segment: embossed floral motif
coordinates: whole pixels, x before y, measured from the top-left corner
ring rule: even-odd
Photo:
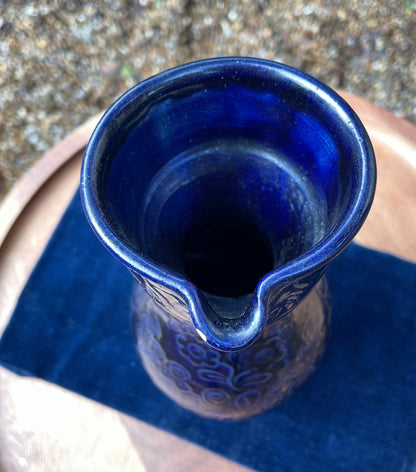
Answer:
[[[142,277],[135,272],[133,274],[136,279],[152,299],[155,302],[162,308],[175,316],[179,316],[182,318],[186,318],[188,314],[187,304],[179,294],[173,290],[159,283],[148,278]]]
[[[140,318],[140,322],[139,327],[143,332],[145,336],[149,335],[157,339],[161,339],[161,328],[157,317],[149,315],[147,312],[142,312]]]
[[[183,358],[188,360],[193,365],[197,367],[215,368],[219,365],[221,356],[220,352],[213,349],[209,349],[199,341],[195,342],[190,341],[185,335],[176,332],[174,338],[178,352]]]
[[[191,324],[165,314],[151,298],[141,296],[139,303],[135,307],[134,315],[137,347],[146,369],[156,385],[177,402],[183,406],[205,416],[228,418],[241,418],[256,414],[275,405],[284,398],[310,374],[323,351],[326,331],[329,315],[329,301],[326,284],[322,281],[308,297],[287,316],[267,326],[263,334],[250,348],[237,352],[221,352],[212,348],[202,341]]]
[[[254,360],[256,364],[260,365],[264,365],[266,366],[270,364],[275,358],[275,350],[268,346],[262,349],[254,355]]]
[[[215,388],[210,388],[201,391],[201,396],[204,400],[210,404],[217,406],[226,404],[230,402],[231,398],[229,394],[225,391],[223,389]]]
[[[322,271],[320,271],[295,282],[288,284],[281,292],[272,294],[268,302],[269,308],[268,307],[269,319],[271,321],[276,320],[294,309],[308,294],[322,276]]]
[[[170,317],[167,322],[169,327],[173,332],[181,334],[185,334],[191,336],[192,338],[195,334],[195,330],[194,326],[189,323],[183,321],[179,321],[178,319],[171,317]]]
[[[167,361],[166,365],[167,375],[169,377],[174,381],[178,389],[184,391],[193,391],[189,384],[192,377],[188,370],[187,370],[180,364],[174,361]]]
[[[245,411],[248,409],[253,409],[254,407],[255,412],[262,404],[263,398],[263,394],[258,390],[249,390],[238,395],[234,402],[234,405],[237,411]]]

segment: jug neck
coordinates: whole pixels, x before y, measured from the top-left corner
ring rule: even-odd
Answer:
[[[322,275],[323,269],[302,275],[298,278],[289,270],[283,270],[279,281],[275,273],[261,280],[253,294],[240,297],[222,297],[206,295],[187,280],[177,280],[174,284],[168,283],[164,280],[156,280],[132,270],[135,278],[145,289],[157,305],[169,315],[188,323],[192,322],[197,332],[202,339],[213,348],[223,351],[234,351],[243,349],[255,341],[260,335],[266,325],[276,321],[290,312],[303,300],[316,284]]]

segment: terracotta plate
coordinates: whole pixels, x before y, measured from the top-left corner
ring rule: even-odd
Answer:
[[[80,470],[99,471],[170,471],[243,471],[247,469],[179,438],[56,386],[37,379],[19,377],[0,367],[0,471],[26,470],[48,472]],[[49,151],[21,180],[8,195],[0,209],[0,334],[4,329],[27,279],[77,187],[83,149],[99,117],[95,117]],[[416,262],[416,128],[388,112],[357,97],[341,93],[361,118],[369,133],[375,149],[378,167],[378,182],[375,200],[370,215],[356,239],[361,244]]]

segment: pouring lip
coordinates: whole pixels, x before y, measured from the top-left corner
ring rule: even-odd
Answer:
[[[123,94],[104,114],[95,129],[86,148],[81,170],[80,189],[81,199],[87,219],[97,237],[110,252],[132,271],[139,272],[155,280],[160,281],[186,296],[191,303],[197,302],[199,289],[184,277],[176,274],[168,269],[160,267],[145,256],[137,253],[113,232],[104,214],[96,193],[97,161],[98,151],[109,129],[116,134],[120,122],[131,113],[131,104],[138,96],[145,95],[149,96],[159,93],[166,84],[203,74],[238,68],[256,74],[261,80],[261,74],[267,72],[278,75],[298,84],[310,93],[319,98],[322,105],[336,114],[349,129],[358,148],[360,179],[355,182],[355,197],[344,219],[327,235],[317,244],[300,256],[264,275],[258,283],[254,293],[258,300],[278,282],[294,280],[304,275],[322,270],[349,244],[361,227],[370,209],[374,197],[376,180],[376,169],[374,153],[369,136],[359,118],[345,100],[329,87],[306,73],[277,62],[249,57],[221,57],[193,62],[167,70],[145,80]]]

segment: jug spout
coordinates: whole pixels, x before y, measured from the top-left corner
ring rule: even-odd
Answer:
[[[190,301],[190,311],[192,320],[197,332],[205,342],[216,349],[223,351],[234,351],[242,349],[251,344],[261,333],[267,321],[267,316],[263,305],[258,303],[254,296],[247,306],[245,306],[245,296],[240,299],[231,299],[231,300],[207,297],[201,294]]]
[[[215,349],[222,351],[236,351],[244,349],[255,341],[261,334],[266,325],[273,323],[293,310],[310,292],[322,276],[327,265],[322,266],[311,271],[299,271],[299,264],[294,262],[268,274],[259,281],[254,293],[236,297],[222,297],[206,293],[199,289],[192,283],[182,278],[171,278],[168,283],[166,279],[156,280],[132,270],[132,273],[157,305],[170,316],[192,323],[202,340]]]
[[[156,280],[134,270],[131,270],[132,276],[136,279],[152,301],[152,305],[158,306],[167,316],[193,324],[196,331],[203,341],[215,349],[223,351],[234,351],[242,349],[252,343],[260,335],[267,320],[264,304],[259,304],[256,297],[251,295],[233,298],[218,297],[205,294],[191,283],[183,279],[172,279],[167,284],[165,280]],[[147,309],[144,300],[140,300],[141,291],[137,299],[133,299],[133,309],[137,310],[139,305],[145,310]]]
[[[261,334],[266,325],[274,322],[291,312],[310,292],[322,276],[327,264],[313,267],[313,270],[299,270],[308,266],[308,257],[307,255],[265,275],[258,283],[253,293],[236,297],[222,297],[206,293],[198,288],[191,282],[181,277],[168,277],[164,274],[153,273],[154,277],[131,269],[132,274],[157,306],[161,308],[166,315],[188,322],[192,322],[199,336],[210,346],[221,351],[237,351],[243,349],[253,343]]]
[[[310,292],[322,276],[326,266],[312,272],[297,274],[293,272],[295,268],[290,265],[264,277],[259,283],[254,294],[243,297],[229,299],[225,298],[208,296],[197,292],[189,297],[190,314],[197,332],[206,343],[215,348],[224,351],[233,351],[243,349],[256,340],[261,334],[266,324],[273,323],[293,310]]]

